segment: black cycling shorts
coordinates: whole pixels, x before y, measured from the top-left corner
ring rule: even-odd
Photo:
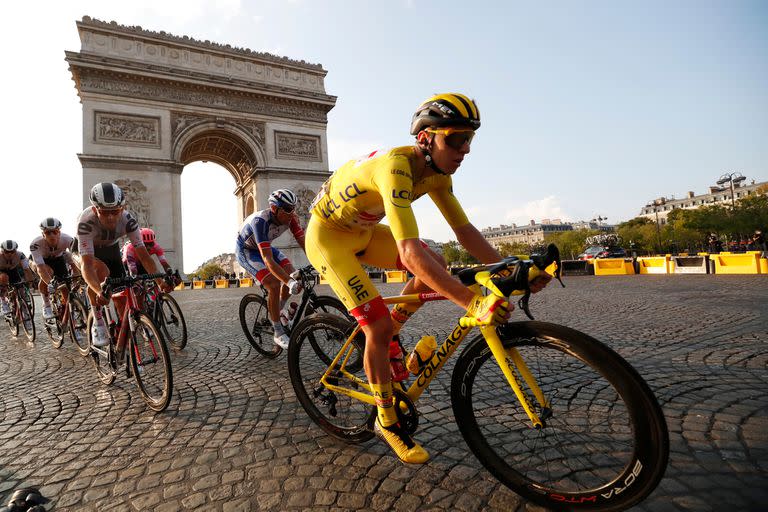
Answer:
[[[113,244],[113,245],[102,247],[94,247],[94,256],[104,263],[108,268],[110,273],[109,277],[116,278],[125,277],[126,273],[122,261],[120,251],[118,244]]]
[[[67,266],[66,258],[63,256],[53,258],[44,258],[44,263],[50,267],[54,275],[57,279],[61,280],[69,276],[69,272]]]

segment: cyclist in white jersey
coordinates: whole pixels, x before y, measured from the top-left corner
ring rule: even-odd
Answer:
[[[8,285],[18,283],[25,279],[28,281],[31,280],[29,275],[30,271],[28,261],[26,257],[22,252],[18,251],[18,244],[12,240],[5,240],[0,245],[0,310],[3,315],[9,315],[11,311],[8,302],[6,294]]]
[[[92,304],[99,306],[108,304],[109,298],[103,295],[102,282],[109,277],[125,277],[125,271],[121,259],[119,240],[127,236],[135,248],[137,257],[144,267],[152,273],[162,272],[149,255],[143,243],[138,223],[134,217],[124,209],[126,199],[122,191],[116,184],[105,182],[96,185],[91,189],[90,196],[91,207],[86,208],[79,216],[77,233],[82,275],[88,286],[88,294]],[[94,319],[92,333],[94,346],[106,346],[109,342],[107,329],[99,307],[93,307]],[[124,307],[124,299],[116,299],[115,304],[120,315]],[[170,291],[170,287],[161,279],[157,279],[158,284],[164,292]]]
[[[68,249],[73,240],[71,236],[61,232],[61,223],[58,219],[50,217],[43,220],[40,224],[42,235],[34,239],[30,245],[30,254],[31,258],[30,267],[40,278],[38,288],[43,299],[43,317],[47,320],[54,317],[51,306],[48,286],[54,276],[60,280],[70,275],[68,265],[74,269],[71,255]]]

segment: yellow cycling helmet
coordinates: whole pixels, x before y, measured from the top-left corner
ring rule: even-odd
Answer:
[[[420,104],[413,116],[411,126],[411,135],[416,135],[426,127],[468,127],[476,131],[480,126],[480,116],[478,107],[474,100],[460,93],[445,93],[432,96]]]

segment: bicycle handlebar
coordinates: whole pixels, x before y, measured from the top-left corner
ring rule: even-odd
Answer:
[[[129,276],[110,278],[106,278],[102,283],[102,294],[105,298],[110,296],[113,288],[130,285],[137,282],[163,278],[168,282],[174,275],[178,275],[178,270],[175,273],[165,272],[149,274],[145,274],[134,276]]]
[[[508,297],[512,295],[524,295],[518,302],[519,306],[530,319],[535,319],[530,312],[528,304],[531,293],[530,282],[540,276],[551,264],[555,263],[554,276],[560,283],[564,287],[561,277],[561,262],[559,249],[553,244],[549,244],[545,253],[540,255],[533,255],[530,260],[521,260],[516,257],[509,257],[495,264],[463,270],[458,274],[462,283],[468,286],[479,284],[487,288],[493,293],[501,297]],[[480,325],[473,317],[462,317],[459,322],[462,327],[467,327]]]

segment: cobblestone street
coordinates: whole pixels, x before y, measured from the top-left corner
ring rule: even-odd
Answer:
[[[367,510],[540,510],[494,480],[467,448],[454,422],[449,393],[451,362],[417,404],[423,416],[417,436],[433,457],[422,467],[403,466],[378,439],[359,445],[348,445],[331,438],[312,423],[298,403],[287,374],[285,352],[275,360],[265,360],[247,343],[237,319],[239,299],[253,289],[175,291],[188,323],[189,343],[183,351],[173,353],[174,398],[165,413],[152,414],[140,397],[133,381],[121,373],[112,387],[101,385],[90,361],[80,356],[68,338],[59,350],[51,346],[38,313],[36,343],[28,343],[22,333],[14,339],[3,321],[0,333],[0,505],[5,505],[14,489],[36,485],[51,501],[48,510],[215,510],[234,511],[304,509]],[[669,426],[671,445],[670,462],[659,488],[635,510],[672,511],[767,510],[768,494],[768,281],[766,276],[647,275],[566,278],[566,289],[554,283],[530,301],[536,319],[567,325],[604,341],[636,367],[659,398]],[[419,328],[445,333],[450,329],[460,310],[445,301],[424,306],[405,330],[406,345]],[[383,293],[396,294],[400,285],[381,285]],[[330,294],[328,286],[318,286],[318,293]],[[523,320],[523,314],[515,311],[513,320]]]

